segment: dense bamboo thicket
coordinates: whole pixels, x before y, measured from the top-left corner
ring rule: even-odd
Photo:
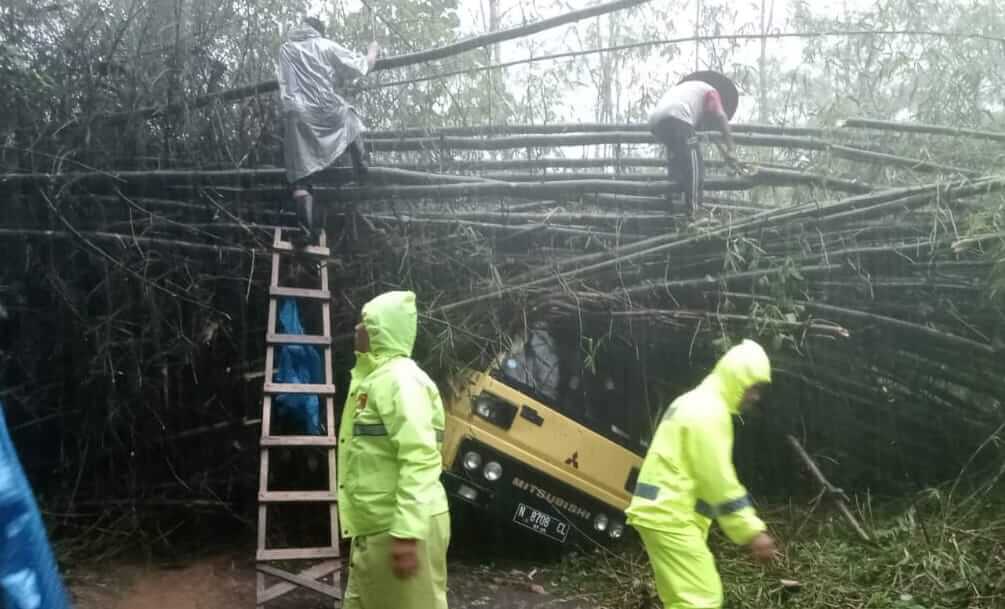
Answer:
[[[888,120],[895,112],[873,99],[874,120],[822,113],[798,128],[785,127],[791,108],[736,127],[742,170],[718,162],[714,134],[704,134],[709,164],[705,206],[691,222],[667,200],[677,186],[667,181],[661,154],[641,120],[643,105],[614,113],[612,65],[587,66],[605,79],[596,123],[566,124],[538,106],[545,85],[531,78],[526,99],[498,94],[499,57],[457,57],[463,79],[426,82],[406,58],[420,50],[399,36],[384,67],[402,69],[404,82],[367,92],[376,129],[367,135],[374,163],[369,181],[358,185],[346,168],[333,168],[315,180],[332,246],[333,328],[342,339],[348,337],[362,303],[385,288],[415,289],[423,309],[418,356],[443,384],[461,367],[483,365],[529,324],[543,319],[575,328],[584,360],[610,346],[631,354],[645,378],[644,412],[652,413],[699,378],[725,348],[742,337],[756,337],[770,350],[777,373],[767,415],[748,419],[738,441],[744,475],[763,489],[806,490],[782,437],[794,432],[820,457],[831,478],[849,489],[903,490],[979,472],[993,460],[1002,421],[1002,225],[1001,124],[940,125]],[[125,7],[47,17],[28,5],[6,8],[26,26],[9,30],[27,52],[3,62],[13,120],[3,125],[0,296],[3,400],[33,472],[56,472],[40,484],[40,493],[60,514],[102,509],[188,505],[241,514],[253,499],[269,258],[272,228],[291,225],[274,96],[268,94],[268,51],[299,8],[276,9],[284,18],[274,23],[253,7],[226,3],[217,10],[178,2],[181,17]],[[423,46],[450,50],[453,24],[432,21]],[[362,40],[367,15],[348,12],[335,16]],[[90,26],[121,37],[107,48],[87,35]],[[336,365],[343,379],[353,354],[343,339]],[[929,99],[918,119],[944,119]],[[640,12],[639,1],[611,3]],[[804,82],[803,100],[818,90]]]

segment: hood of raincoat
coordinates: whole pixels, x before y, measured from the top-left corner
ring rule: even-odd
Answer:
[[[762,346],[751,340],[744,340],[741,344],[733,347],[719,360],[713,371],[702,383],[714,386],[723,398],[730,412],[736,415],[739,411],[744,393],[752,386],[771,382],[771,370],[770,361]]]
[[[298,42],[314,38],[318,38],[322,37],[318,31],[311,27],[305,24],[301,24],[287,32],[286,39],[291,42]]]
[[[362,321],[369,335],[370,350],[366,353],[357,353],[357,362],[353,372],[354,376],[365,376],[388,361],[397,358],[411,356],[417,333],[417,311],[415,294],[410,291],[391,291],[380,295],[366,303],[362,310]]]

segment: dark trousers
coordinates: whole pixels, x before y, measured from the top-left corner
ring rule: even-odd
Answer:
[[[692,213],[696,207],[701,205],[704,176],[704,165],[700,147],[695,130],[691,125],[679,119],[667,118],[656,123],[652,128],[652,132],[657,141],[666,146],[668,175],[681,188],[688,213]]]
[[[313,197],[311,193],[309,196],[295,199],[295,205],[298,221],[306,228],[312,230],[316,228],[316,220],[313,207]],[[365,150],[362,138],[360,137],[350,143],[347,151],[350,157],[354,171],[358,179],[366,175],[368,170],[365,160]],[[310,181],[310,175],[297,181],[291,185],[293,191],[302,190],[312,193]]]

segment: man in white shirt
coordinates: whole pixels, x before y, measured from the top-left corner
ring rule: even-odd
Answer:
[[[668,173],[670,178],[680,186],[689,216],[700,205],[704,175],[704,166],[696,130],[712,127],[722,132],[726,145],[726,161],[736,163],[734,145],[728,122],[735,112],[738,101],[738,93],[734,84],[722,74],[712,71],[700,71],[687,76],[665,94],[650,115],[649,121],[650,129],[657,141],[666,146]]]

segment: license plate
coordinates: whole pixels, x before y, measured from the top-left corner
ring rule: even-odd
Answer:
[[[550,515],[521,503],[516,509],[513,521],[518,524],[561,543],[565,542],[568,532],[569,524],[558,516]]]

